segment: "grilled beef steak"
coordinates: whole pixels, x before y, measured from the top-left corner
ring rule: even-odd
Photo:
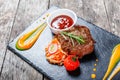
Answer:
[[[84,43],[79,43],[76,39],[72,38],[69,36],[60,34],[56,34],[55,36],[58,40],[60,43],[63,50],[64,51],[68,54],[74,54],[79,56],[79,58],[81,58],[85,55],[92,53],[94,49],[94,43],[95,43],[92,37],[88,28],[84,26],[81,26],[77,25],[75,26],[71,29],[67,31],[64,31],[71,34],[72,34],[76,36],[82,36],[82,37],[84,41]]]

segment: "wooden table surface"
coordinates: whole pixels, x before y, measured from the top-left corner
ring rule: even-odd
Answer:
[[[120,0],[0,0],[0,80],[49,80],[43,76],[45,75],[43,75],[39,73],[25,62],[7,49],[6,45],[17,36],[30,25],[33,21],[37,19],[41,14],[52,6],[57,6],[61,8],[67,8],[73,10],[77,15],[77,16],[81,17],[86,20],[108,31],[113,33],[118,36],[120,36]]]

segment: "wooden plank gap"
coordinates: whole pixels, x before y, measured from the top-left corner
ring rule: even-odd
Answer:
[[[7,42],[9,43],[11,36],[12,31],[16,18],[17,13],[19,8],[20,0],[18,2],[17,10],[16,10],[13,22],[12,27],[10,31],[10,35]]]
[[[110,22],[109,18],[106,5],[105,2],[105,0],[103,0],[104,8],[105,6],[105,11],[107,18],[108,24],[110,27],[110,32],[111,30]]]
[[[50,7],[50,0],[48,0],[48,10]]]

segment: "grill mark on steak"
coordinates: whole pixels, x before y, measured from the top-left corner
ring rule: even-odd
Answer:
[[[81,58],[85,55],[92,53],[94,49],[94,44],[95,42],[92,37],[90,33],[90,31],[87,27],[78,25],[75,25],[73,28],[65,32],[71,33],[78,36],[82,36],[85,41],[86,42],[82,44],[78,43],[75,39],[73,39],[74,45],[74,47],[70,38],[71,37],[65,36],[67,39],[66,39],[60,34],[56,34],[55,36],[58,40],[60,43],[63,50],[64,51],[68,54],[74,54],[79,56],[79,58]]]

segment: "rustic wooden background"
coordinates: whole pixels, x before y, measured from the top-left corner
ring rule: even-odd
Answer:
[[[81,17],[86,20],[93,23],[102,28],[108,31],[113,33],[118,36],[120,36],[120,0],[0,0],[0,80],[49,80],[43,76],[45,75],[40,74],[25,62],[18,57],[7,49],[6,46],[6,45],[24,30],[35,20],[39,17],[41,13],[42,13],[48,9],[52,6],[57,6],[63,8],[67,8],[73,10],[77,15],[77,16]]]

